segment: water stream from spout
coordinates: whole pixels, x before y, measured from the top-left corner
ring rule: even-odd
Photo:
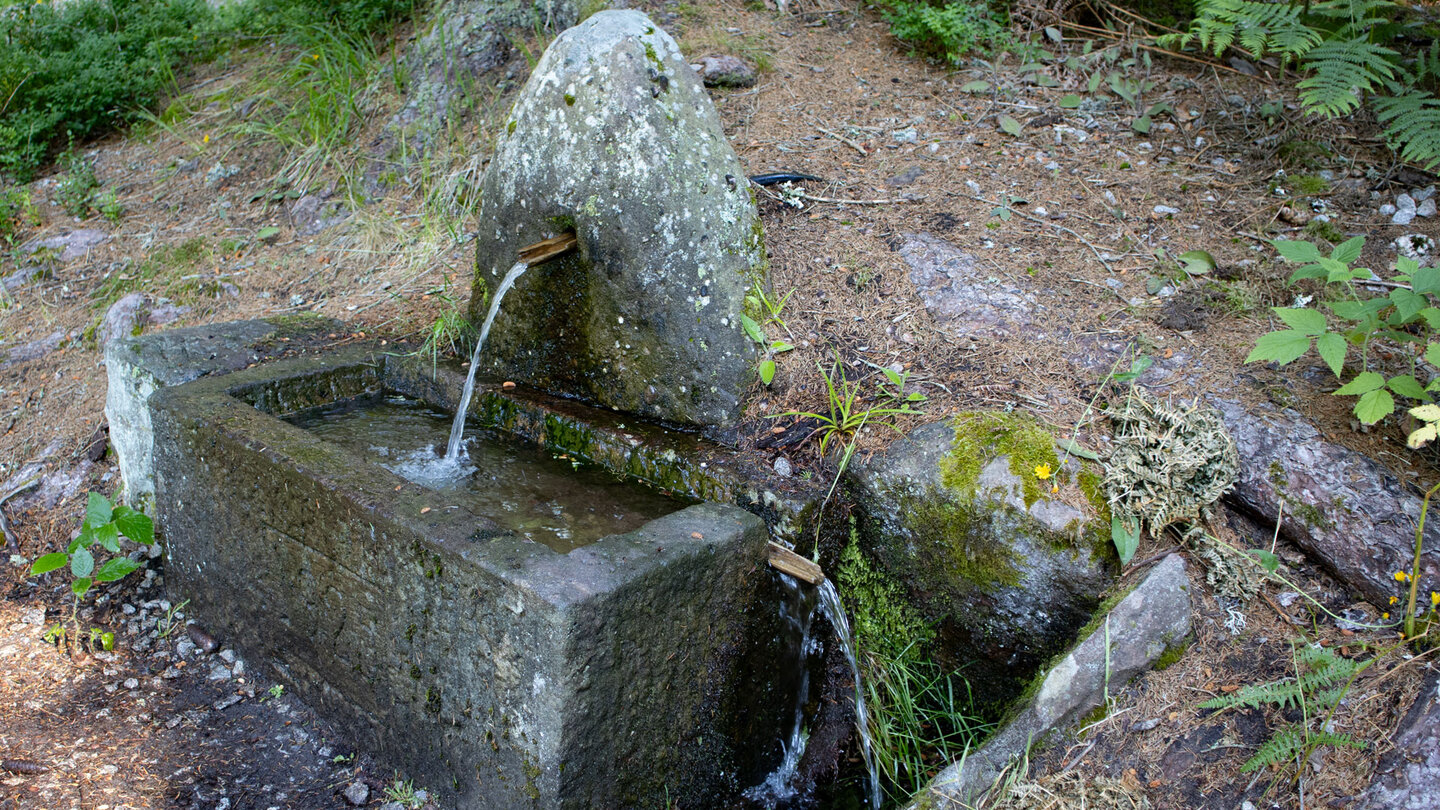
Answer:
[[[464,427],[469,404],[473,395],[474,384],[483,346],[505,295],[517,280],[529,267],[522,261],[514,264],[509,270],[493,293],[490,306],[480,331],[470,362],[470,367],[448,440],[445,458],[446,463],[457,464],[464,453],[463,441]]]
[[[872,745],[865,702],[865,690],[861,680],[854,640],[840,597],[831,580],[827,578],[818,586],[821,608],[833,626],[852,673],[855,691],[855,711],[857,727],[869,778],[869,798],[872,810],[878,810],[882,799],[877,758]]]
[[[782,744],[783,752],[782,762],[764,781],[744,792],[747,799],[772,808],[796,797],[798,792],[797,773],[808,739],[804,713],[809,691],[809,673],[805,661],[815,643],[812,630],[815,617],[822,613],[830,622],[850,667],[855,689],[855,711],[857,728],[868,773],[867,796],[872,810],[878,810],[882,800],[878,764],[869,732],[868,718],[853,636],[837,590],[828,578],[813,590],[804,587],[788,575],[780,575],[788,593],[781,605],[781,615],[792,635],[800,639],[797,650],[798,666],[802,668],[791,734]]]

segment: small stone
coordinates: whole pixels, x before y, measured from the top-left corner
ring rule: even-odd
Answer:
[[[917,143],[919,138],[917,130],[913,127],[904,129],[893,132],[892,136],[897,143],[902,144],[912,144]]]
[[[219,645],[217,640],[198,625],[192,624],[186,628],[188,638],[193,642],[194,648],[205,654],[213,653]]]
[[[1437,211],[1437,202],[1433,199],[1428,199],[1421,202],[1417,205],[1416,212],[1417,216],[1426,218],[1433,217]]]
[[[1431,185],[1421,189],[1411,190],[1410,195],[1417,203],[1430,200],[1436,196],[1436,185]]]
[[[187,636],[179,639],[176,644],[176,654],[182,657],[189,657],[194,654],[197,648],[197,644]]]
[[[301,294],[292,294],[289,299],[289,307],[297,307],[302,306],[306,303],[306,299]]]
[[[230,679],[232,675],[230,668],[220,662],[213,662],[209,672],[208,680],[213,681],[226,681]]]
[[[788,477],[792,474],[793,470],[792,464],[789,460],[782,456],[775,459],[773,466],[776,473],[782,477]]]
[[[219,653],[220,658],[227,663],[232,664],[236,661],[236,655],[233,649],[226,648]]]
[[[133,690],[139,688],[139,683],[138,679],[132,677],[125,680],[122,685],[128,690]]]
[[[160,677],[167,680],[172,680],[180,678],[182,675],[182,671],[177,667],[171,666],[168,667],[162,672]]]
[[[245,671],[245,665],[243,660],[236,660],[231,669],[234,676],[238,678],[244,675]]]
[[[215,702],[213,706],[217,711],[221,711],[241,701],[244,697],[238,694],[234,694],[221,699]]]
[[[128,615],[136,614],[137,610],[135,606],[129,603],[122,605],[121,609],[123,614]]]
[[[1160,724],[1161,720],[1158,717],[1132,723],[1130,730],[1133,732],[1142,732],[1152,730]]]
[[[1171,206],[1161,205],[1157,205],[1152,209],[1155,214],[1160,215],[1173,215],[1181,213],[1179,209]]]
[[[343,790],[343,796],[348,803],[354,806],[363,806],[368,800],[370,792],[368,786],[362,782],[352,782]]]
[[[750,87],[756,84],[757,78],[755,69],[740,59],[732,55],[713,54],[701,58],[698,63],[690,65],[699,75],[706,86],[713,87]]]
[[[1402,193],[1396,197],[1395,204],[1397,211],[1415,211],[1417,207],[1416,200],[1408,194]]]
[[[1402,209],[1395,212],[1391,219],[1391,224],[1403,226],[1411,224],[1415,218],[1416,214],[1416,210],[1406,210]]]

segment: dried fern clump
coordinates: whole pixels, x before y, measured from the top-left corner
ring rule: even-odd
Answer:
[[[1107,465],[1104,484],[1113,513],[1129,522],[1144,521],[1153,536],[1174,522],[1198,520],[1202,509],[1222,497],[1234,484],[1238,467],[1238,453],[1216,410],[1195,406],[1174,408],[1158,401],[1142,389],[1133,388],[1122,410],[1109,414],[1115,428],[1115,447]]]
[[[1133,789],[1120,780],[1101,777],[1088,779],[1074,771],[1046,776],[1012,785],[998,802],[986,805],[987,810],[1149,810],[1151,804],[1141,790]]]

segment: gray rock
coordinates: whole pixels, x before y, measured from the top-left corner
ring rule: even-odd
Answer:
[[[962,337],[1013,336],[1029,328],[1033,313],[1041,309],[1033,293],[984,276],[977,268],[977,258],[928,233],[904,234],[898,253],[910,268],[909,275],[926,309],[947,331]]]
[[[673,39],[636,10],[600,12],[558,37],[544,54],[517,101],[484,180],[477,233],[477,265],[470,317],[480,323],[487,298],[524,246],[573,227],[580,241],[577,252],[532,269],[515,284],[498,316],[480,365],[492,373],[615,408],[680,424],[731,426],[739,419],[740,397],[753,381],[756,348],[739,326],[744,294],[756,283],[766,284],[763,234],[743,169],[724,136],[712,103]]]
[[[214,681],[227,681],[233,676],[230,668],[221,662],[215,661],[211,665],[207,680]]]
[[[1406,211],[1413,212],[1418,208],[1416,201],[1410,194],[1402,193],[1397,196],[1395,204],[1397,211],[1404,212]]]
[[[755,69],[736,56],[715,54],[703,57],[696,63],[691,65],[706,86],[740,88],[754,86],[758,80]]]
[[[1162,205],[1155,205],[1152,210],[1156,215],[1173,215],[1181,213],[1179,209],[1172,206]]]
[[[1191,604],[1185,562],[1179,554],[1172,554],[1157,564],[1140,584],[1114,607],[1096,629],[1044,675],[1035,694],[1013,720],[965,758],[942,771],[926,789],[916,805],[939,810],[957,810],[968,807],[1000,776],[1008,764],[1053,731],[1073,724],[1104,702],[1107,689],[1112,692],[1145,671],[1168,649],[1182,641],[1191,631]]]
[[[64,340],[66,334],[62,331],[56,331],[42,338],[28,342],[4,351],[0,356],[0,370],[19,363],[27,362],[41,358],[56,350]]]
[[[792,474],[793,470],[791,463],[788,459],[782,456],[775,459],[773,467],[776,473],[782,477],[788,477]]]
[[[1262,404],[1249,409],[1238,402],[1211,396],[1206,399],[1220,412],[1243,460],[1235,490],[1227,497],[1231,503],[1273,525],[1283,508],[1282,533],[1374,604],[1383,605],[1397,592],[1396,570],[1410,570],[1421,498],[1382,466],[1364,455],[1325,441],[1316,427],[1297,413]],[[1440,522],[1427,520],[1420,575],[1422,582],[1440,582]]]
[[[1395,225],[1404,226],[1411,224],[1414,220],[1417,213],[1413,210],[1399,210],[1391,217],[1391,223]]]
[[[102,348],[122,337],[139,335],[147,326],[159,326],[172,322],[191,310],[187,307],[176,306],[167,298],[153,299],[145,293],[132,292],[117,300],[107,311],[97,335],[97,341]]]
[[[362,806],[368,801],[370,793],[369,787],[362,782],[352,782],[343,790],[343,796],[347,802],[353,806]]]
[[[298,237],[305,238],[319,233],[344,221],[350,216],[350,212],[343,202],[332,198],[332,192],[326,192],[304,195],[287,206],[287,210]]]
[[[222,186],[232,177],[240,172],[240,166],[228,165],[218,162],[207,171],[204,181],[204,185],[208,188],[218,188]]]
[[[1070,503],[1052,494],[1031,468],[1039,456],[1058,467],[1051,436],[1022,416],[980,413],[921,427],[870,461],[852,467],[846,478],[856,509],[860,543],[879,569],[911,595],[912,608],[946,640],[937,657],[942,663],[967,664],[966,674],[977,693],[999,701],[1016,695],[1040,665],[1070,644],[1119,570],[1106,521],[1097,519],[1096,506],[1086,502]],[[997,447],[1022,447],[1013,461]],[[1073,475],[1081,461],[1071,458],[1065,476]]]
[[[154,499],[153,432],[147,402],[153,391],[221,371],[234,371],[263,359],[275,348],[270,342],[276,338],[313,339],[344,327],[331,319],[292,316],[271,321],[255,320],[177,329],[137,338],[124,335],[104,346],[108,385],[105,411],[110,430],[110,441],[117,454],[127,503],[135,508],[148,507]]]
[[[1440,805],[1440,690],[1440,671],[1432,670],[1426,679],[1419,698],[1415,701],[1391,739],[1392,745],[1377,767],[1376,775],[1357,803],[1359,810],[1432,810]]]
[[[1435,199],[1428,199],[1419,203],[1416,208],[1416,215],[1425,218],[1433,217],[1437,211],[1437,205]]]
[[[1434,198],[1436,193],[1436,185],[1432,185],[1422,188],[1413,190],[1408,194],[1418,203],[1430,200]]]
[[[41,249],[59,250],[61,261],[68,262],[87,255],[90,251],[109,240],[109,234],[95,229],[75,229],[52,237],[31,240],[20,247],[21,254],[30,254]]]

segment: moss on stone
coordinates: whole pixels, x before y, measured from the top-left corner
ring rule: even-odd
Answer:
[[[1059,459],[1056,453],[1054,437],[1032,418],[1018,413],[990,412],[961,412],[952,421],[955,436],[950,454],[941,461],[942,482],[963,500],[974,499],[982,468],[999,456],[1008,456],[1010,472],[1022,482],[1024,501],[1027,508],[1042,496],[1037,470],[1043,466],[1059,475]]]
[[[934,635],[934,630],[911,605],[902,586],[871,563],[860,549],[858,532],[852,522],[850,540],[842,552],[836,575],[851,609],[854,634],[864,648],[894,658],[921,654]]]
[[[943,570],[927,572],[926,579],[933,582],[950,582],[961,580],[983,588],[995,585],[1014,586],[1020,583],[1019,556],[1010,546],[986,541],[988,523],[973,503],[958,503],[934,497],[907,500],[902,506],[902,514],[907,516],[906,522],[921,538],[932,538],[944,546],[939,555],[930,555],[933,565]]]
[[[1161,671],[1177,663],[1188,649],[1189,645],[1189,641],[1183,641],[1179,643],[1169,645],[1164,651],[1156,660],[1153,666],[1154,671]]]

